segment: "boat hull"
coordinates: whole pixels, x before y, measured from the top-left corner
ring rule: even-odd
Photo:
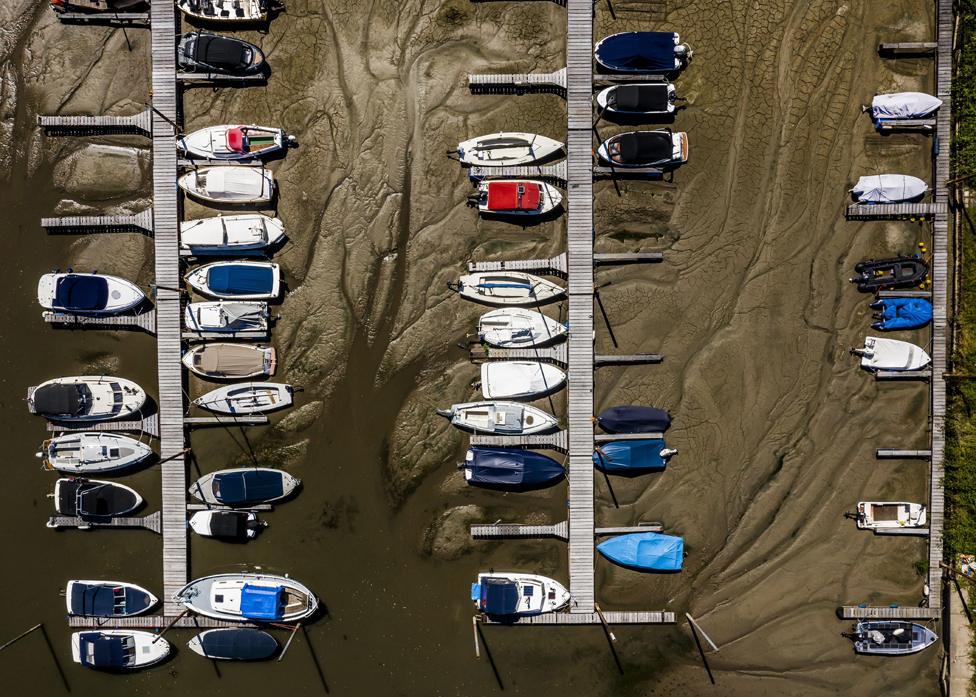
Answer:
[[[498,306],[533,307],[557,301],[565,296],[565,288],[540,277],[525,273],[500,271],[468,274],[460,277],[457,287],[458,293],[465,299],[487,305]]]
[[[280,242],[284,236],[284,227],[281,219],[259,214],[243,214],[199,219],[182,222],[180,230],[180,247],[194,255],[246,255],[259,254]]]
[[[274,637],[262,630],[247,628],[222,628],[207,630],[193,637],[187,644],[188,648],[199,655],[209,659],[224,660],[249,661],[265,660],[275,655],[278,650],[278,644]]]
[[[100,629],[96,631],[74,632],[71,637],[72,657],[74,661],[87,667],[101,670],[126,672],[143,668],[160,663],[167,658],[171,650],[169,643],[164,639],[153,633],[142,631],[123,629]],[[111,637],[131,637],[134,644],[134,660],[132,665],[105,667],[86,664],[81,650],[82,638],[87,635],[101,635]]]
[[[450,420],[455,427],[472,433],[517,436],[547,433],[558,429],[558,423],[553,416],[533,406],[513,402],[497,401],[454,404],[450,409],[439,413]]]
[[[224,10],[212,0],[177,0],[176,6],[184,15],[203,21],[224,24],[249,24],[262,23],[268,20],[269,3],[265,0],[244,0],[234,6],[233,10]]]
[[[58,471],[75,474],[102,473],[121,470],[138,465],[153,455],[154,451],[149,445],[127,436],[103,432],[77,432],[63,434],[45,442],[41,448],[46,456],[45,465]]]
[[[53,421],[66,422],[92,422],[124,419],[137,414],[146,402],[146,393],[134,382],[120,378],[105,376],[79,376],[52,379],[37,386],[28,401],[28,407],[31,413],[38,413]],[[40,398],[39,394],[43,388],[55,385],[83,385],[89,388],[92,395],[92,401],[85,412],[69,413],[46,412],[43,405],[37,405]],[[117,391],[114,386],[119,386]]]
[[[483,397],[487,400],[503,399],[520,400],[530,400],[556,392],[564,387],[566,380],[566,373],[553,365],[532,361],[494,361],[483,363],[481,367],[481,384]]]
[[[227,300],[272,300],[279,297],[281,290],[281,279],[280,268],[276,263],[238,260],[236,261],[216,262],[199,267],[186,274],[185,281],[198,293],[212,297]],[[263,274],[268,277],[255,286],[247,283],[243,284],[216,286],[211,275],[217,273],[223,274],[225,271],[231,273],[236,271],[244,273],[250,272]]]
[[[241,415],[267,413],[290,407],[293,402],[293,392],[290,385],[274,383],[239,383],[214,390],[194,400],[193,404],[213,412],[234,415]]]
[[[670,83],[649,83],[645,85],[636,83],[633,87],[651,87],[656,88],[663,87],[667,94],[666,106],[662,109],[640,110],[623,109],[616,105],[610,105],[610,97],[618,87],[617,85],[608,87],[600,91],[596,97],[597,109],[606,114],[618,114],[628,116],[646,115],[651,116],[661,116],[673,114],[675,110],[674,100],[676,95],[676,90],[674,85]]]
[[[283,129],[252,125],[220,125],[198,130],[181,137],[177,141],[177,147],[190,158],[206,160],[244,161],[271,156],[287,148],[287,137]],[[236,137],[232,134],[243,134],[240,145],[230,146],[231,141]]]
[[[153,609],[158,603],[158,598],[146,589],[134,584],[120,581],[69,580],[65,589],[66,607],[68,614],[73,616],[96,617],[128,617],[141,615]],[[127,594],[131,593],[134,601],[131,605],[127,602],[121,607],[121,611],[114,611],[119,609],[113,601],[113,613],[99,612],[97,608],[91,608],[85,607],[85,600],[76,597],[87,589],[95,586],[109,590],[123,589]]]
[[[556,187],[541,181],[525,180],[490,180],[480,182],[478,186],[478,208],[481,215],[487,217],[532,217],[548,214],[562,205],[562,195]],[[529,208],[525,202],[530,199],[534,204]],[[519,192],[527,188],[531,190],[524,194]]]
[[[249,617],[244,611],[232,612],[215,607],[210,595],[215,585],[219,583],[224,587],[239,588],[247,583],[259,586],[271,586],[282,587],[293,592],[304,600],[289,611],[288,608],[272,621],[283,622],[297,622],[314,614],[318,607],[318,600],[312,591],[302,584],[290,578],[263,574],[239,573],[241,574],[221,574],[197,579],[188,584],[174,595],[174,600],[195,613],[216,619],[234,622],[263,621],[268,618]]]
[[[188,304],[184,312],[184,323],[188,330],[198,332],[215,332],[231,334],[248,331],[267,332],[269,325],[269,310],[266,302],[231,301],[217,301],[215,302],[201,302]]]
[[[469,139],[458,144],[457,153],[460,161],[465,164],[480,166],[515,166],[526,165],[548,159],[563,149],[563,143],[541,135],[519,132],[501,132]]]
[[[477,582],[473,584],[471,596],[477,610],[501,621],[516,621],[521,617],[533,616],[558,611],[566,607],[571,599],[569,591],[560,583],[550,578],[538,575],[515,572],[490,572],[479,574]]]
[[[189,487],[188,493],[195,498],[209,504],[225,505],[234,508],[246,508],[253,505],[277,502],[289,498],[301,484],[300,480],[283,471],[270,468],[236,468],[205,474]],[[266,489],[232,501],[215,491],[214,482],[218,475],[233,475],[241,473],[252,473],[256,471],[274,475],[276,484],[273,492]]]
[[[196,345],[183,356],[182,362],[190,371],[204,378],[214,380],[233,380],[253,378],[273,375],[276,367],[276,351],[270,347],[262,347],[243,344],[232,344],[215,342]],[[219,355],[230,353],[223,362]],[[210,355],[215,353],[219,356],[215,359],[210,361]]]
[[[487,312],[479,319],[478,332],[480,340],[489,345],[500,348],[519,348],[541,346],[557,342],[565,336],[567,329],[565,325],[537,311],[518,308],[504,308]]]
[[[252,167],[225,166],[195,168],[179,177],[178,184],[181,189],[192,197],[204,202],[232,206],[270,205],[274,195],[274,179],[269,171]],[[227,180],[233,180],[233,184],[229,184]]]

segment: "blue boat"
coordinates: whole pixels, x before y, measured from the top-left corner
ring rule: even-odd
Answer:
[[[606,71],[620,73],[662,74],[675,72],[681,68],[685,60],[691,56],[687,46],[680,43],[679,34],[671,32],[623,32],[606,37],[597,44],[594,50],[595,59]]]
[[[269,468],[248,467],[224,470],[203,475],[189,487],[189,494],[209,504],[217,504],[237,508],[244,508],[258,504],[271,503],[289,497],[300,484],[300,480],[281,470]]]
[[[614,537],[598,545],[597,550],[605,557],[616,564],[635,570],[642,571],[675,572],[682,570],[683,556],[683,538],[651,532],[635,533]]]
[[[473,485],[494,488],[525,490],[547,486],[565,477],[565,468],[553,459],[532,451],[513,448],[494,448],[472,447],[467,453],[463,467],[467,483]]]
[[[928,324],[932,318],[932,306],[929,301],[921,298],[888,298],[876,301],[869,306],[873,309],[880,310],[874,316],[877,321],[872,324],[873,329],[884,331],[919,328]]]
[[[236,260],[238,261],[217,262],[205,265],[193,270],[186,275],[185,280],[193,288],[200,293],[223,299],[252,300],[268,300],[277,298],[280,293],[281,276],[279,265],[269,262]]]
[[[667,411],[653,407],[634,405],[624,405],[609,408],[601,412],[597,418],[598,424],[603,431],[610,434],[663,433],[671,426],[671,418]]]
[[[675,450],[667,449],[664,439],[643,439],[628,441],[617,441],[600,445],[592,456],[595,468],[608,473],[623,474],[633,473],[637,474],[655,471],[663,471],[666,467],[671,456],[675,454]]]

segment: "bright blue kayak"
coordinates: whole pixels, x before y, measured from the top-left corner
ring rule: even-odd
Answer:
[[[650,532],[645,533],[634,533],[614,537],[598,545],[597,549],[604,557],[621,566],[641,571],[677,572],[681,570],[683,561],[683,538]]]
[[[664,470],[673,451],[667,451],[664,439],[644,439],[631,441],[618,441],[601,444],[593,455],[594,466],[599,470],[610,473],[639,473]]]

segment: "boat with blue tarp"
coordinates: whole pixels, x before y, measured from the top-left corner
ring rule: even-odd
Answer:
[[[621,566],[640,571],[675,572],[682,570],[684,551],[683,538],[652,532],[620,535],[607,540],[597,546],[597,550],[607,559]]]
[[[174,600],[192,612],[217,619],[240,622],[250,621],[279,622],[294,622],[311,616],[318,607],[318,600],[312,591],[302,584],[287,577],[246,572],[215,575],[193,580],[174,595]]]
[[[464,461],[460,466],[464,471],[467,484],[491,488],[514,489],[530,489],[548,486],[562,479],[565,475],[564,467],[551,458],[533,451],[516,448],[473,447],[468,450]]]
[[[687,45],[681,43],[679,34],[672,32],[623,32],[608,36],[598,42],[594,49],[594,56],[597,63],[608,72],[643,74],[666,74],[680,70],[691,56],[691,52]]]
[[[620,405],[603,410],[597,417],[597,423],[604,432],[611,434],[663,433],[671,426],[671,417],[667,411],[655,407],[636,405]]]
[[[569,592],[564,586],[553,579],[538,575],[515,572],[483,572],[478,575],[478,581],[471,586],[471,598],[479,611],[495,619],[515,621],[520,617],[536,615],[557,611],[568,605],[571,597]]]
[[[661,439],[643,439],[641,440],[617,441],[603,444],[598,447],[592,456],[595,467],[603,472],[618,474],[638,474],[656,471],[664,471],[670,459],[678,451],[666,447],[665,441]]]
[[[884,298],[871,303],[870,308],[879,311],[874,314],[876,321],[872,324],[872,328],[884,331],[888,331],[919,328],[925,326],[931,321],[933,310],[932,305],[927,299],[906,297],[904,298]]]

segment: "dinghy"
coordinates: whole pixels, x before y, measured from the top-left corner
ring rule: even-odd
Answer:
[[[465,461],[458,467],[463,468],[466,482],[470,485],[501,489],[526,490],[544,487],[552,484],[565,477],[565,468],[554,460],[534,451],[516,448],[472,447],[466,452]]]
[[[210,22],[215,22],[233,24],[257,23],[268,21],[269,0],[176,0],[176,7],[187,16]]]
[[[286,577],[255,573],[231,573],[209,576],[192,581],[175,594],[174,600],[192,612],[216,619],[240,622],[253,621],[282,622],[297,622],[312,615],[318,607],[318,599],[305,585]]]
[[[260,530],[268,524],[258,519],[258,515],[250,511],[222,510],[206,510],[195,512],[189,521],[190,528],[198,535],[233,541],[242,542],[255,538]]]
[[[489,180],[478,183],[478,192],[470,198],[471,204],[477,206],[481,214],[487,216],[536,216],[549,213],[561,205],[562,197],[559,191],[553,186],[544,182],[520,180]]]
[[[597,422],[601,429],[608,434],[663,433],[671,426],[671,418],[667,411],[653,407],[636,405],[622,405],[606,409],[599,414]]]
[[[489,305],[531,306],[552,302],[561,299],[565,293],[564,288],[540,277],[518,271],[494,271],[473,273],[461,276],[456,285],[448,285],[451,289],[456,290],[463,298]]]
[[[249,661],[264,660],[273,657],[278,652],[278,644],[273,636],[262,630],[251,628],[221,628],[207,630],[193,637],[187,645],[190,650],[208,659]]]
[[[223,255],[256,254],[280,242],[284,236],[284,226],[280,219],[257,213],[225,216],[218,216],[182,222],[180,228],[180,247],[194,255],[218,254]]]
[[[178,185],[189,195],[206,202],[229,205],[262,205],[271,203],[274,192],[274,180],[270,171],[262,168],[225,165],[195,168],[182,175],[178,180]]]
[[[665,168],[676,166],[685,163],[688,158],[688,141],[687,134],[683,132],[674,133],[669,128],[651,131],[633,131],[610,137],[599,146],[597,153],[602,162],[615,167],[632,168],[644,168],[648,167]]]
[[[877,321],[872,324],[872,328],[883,331],[903,330],[923,327],[931,321],[933,309],[931,303],[927,300],[922,298],[900,297],[898,298],[886,298],[878,300],[870,304],[871,309],[880,311],[875,313],[874,317]]]
[[[243,379],[273,375],[276,367],[275,349],[243,344],[221,343],[208,343],[198,345],[187,351],[182,360],[183,364],[194,373],[206,378],[226,380]]]
[[[522,616],[529,616],[558,611],[568,605],[570,600],[570,593],[564,586],[552,579],[543,576],[514,572],[492,572],[479,573],[477,582],[472,584],[471,597],[478,611],[491,617],[514,620]]]
[[[38,282],[37,291],[38,302],[44,309],[61,312],[97,315],[121,313],[133,309],[142,303],[146,297],[143,291],[130,281],[112,276],[70,273],[45,273]]]
[[[929,629],[919,624],[898,620],[868,620],[857,622],[850,638],[854,640],[855,653],[879,655],[905,655],[919,652],[930,646],[938,640],[937,635]]]
[[[269,310],[266,302],[220,301],[216,302],[200,302],[187,304],[184,314],[186,330],[200,332],[218,332],[231,334],[239,332],[267,332],[269,327]]]
[[[264,68],[265,58],[260,48],[253,44],[236,38],[218,35],[211,33],[199,31],[183,35],[179,44],[177,55],[177,64],[179,69],[185,72],[212,73],[240,76],[255,74]]]
[[[496,401],[455,404],[449,409],[436,411],[439,415],[448,419],[456,427],[462,430],[483,434],[508,435],[528,435],[552,431],[558,429],[558,423],[553,416],[535,407],[513,402]]]
[[[44,457],[44,464],[47,468],[76,474],[103,473],[120,470],[140,464],[153,455],[153,450],[149,445],[127,436],[106,432],[68,432],[44,441],[41,447],[42,451],[37,453],[38,457]]]
[[[147,394],[135,383],[125,379],[108,376],[79,376],[51,379],[34,388],[28,399],[29,411],[55,421],[96,421],[120,419],[136,415],[145,404]]]
[[[928,365],[931,360],[928,354],[921,348],[911,343],[892,339],[867,336],[864,347],[851,349],[851,354],[861,357],[860,366],[866,370],[873,371],[885,370],[890,371],[911,371],[920,370]]]
[[[642,439],[639,440],[618,441],[602,444],[597,448],[592,457],[595,467],[604,472],[616,474],[640,474],[656,471],[664,471],[670,459],[678,451],[666,447],[664,439]]]
[[[95,14],[100,13],[109,13],[130,12],[148,5],[148,0],[50,0],[50,6],[56,13],[68,13],[83,12]]]
[[[143,500],[136,491],[124,485],[105,481],[80,478],[62,478],[56,482],[53,496],[57,513],[66,516],[85,518],[109,518],[123,516],[142,506]]]
[[[893,120],[908,120],[928,117],[942,105],[942,101],[932,95],[916,92],[899,92],[901,93],[881,94],[874,97],[870,108],[872,117],[877,125]]]
[[[264,300],[277,298],[280,293],[281,275],[279,266],[271,262],[237,260],[216,262],[199,267],[186,274],[185,280],[193,289],[202,294],[224,299],[245,300]]]
[[[194,400],[193,404],[213,412],[228,414],[248,414],[265,413],[289,407],[293,401],[293,389],[290,385],[277,383],[252,383],[228,385],[214,390]]]
[[[674,85],[668,82],[641,83],[610,86],[600,91],[595,98],[599,110],[607,114],[638,115],[666,115],[675,113],[676,90]]]
[[[566,379],[565,372],[553,365],[534,361],[492,361],[481,364],[481,389],[485,400],[501,399],[522,400],[531,400],[557,391],[565,385]]]
[[[917,528],[925,527],[927,520],[926,506],[919,503],[899,502],[862,501],[857,504],[856,524],[858,528],[874,530],[884,529]]]
[[[691,57],[692,53],[688,46],[680,42],[679,34],[671,32],[622,32],[605,37],[597,43],[594,49],[595,60],[604,70],[615,73],[666,74],[680,70]]]
[[[898,174],[881,174],[877,175],[862,176],[850,191],[855,200],[860,203],[878,204],[903,202],[921,198],[928,190],[927,184],[919,178],[911,176]]]
[[[147,612],[158,603],[158,599],[146,589],[131,583],[116,581],[69,580],[66,587],[65,594],[68,615],[75,616],[108,618],[131,617]]]
[[[249,467],[247,468],[229,469],[203,475],[188,488],[190,495],[206,503],[224,505],[233,508],[246,508],[253,505],[269,503],[282,500],[291,495],[300,484],[300,480],[281,470],[269,468]]]
[[[512,166],[527,165],[549,158],[563,149],[563,143],[537,134],[517,132],[501,132],[473,138],[458,144],[457,152],[460,162],[470,165],[487,166]]]
[[[255,125],[219,125],[198,130],[177,139],[177,148],[185,153],[187,157],[206,160],[218,160],[241,161],[271,156],[292,146],[297,142],[293,136],[288,136],[283,129]]]
[[[886,289],[909,288],[921,284],[926,278],[928,271],[928,263],[919,257],[912,256],[887,259],[862,261],[855,265],[855,271],[857,275],[851,278],[849,282],[857,284],[858,292],[873,292]]]
[[[95,631],[74,632],[71,636],[72,657],[74,662],[88,668],[109,671],[127,671],[147,667],[163,661],[170,654],[170,644],[156,633],[125,629],[102,629]]]
[[[598,545],[597,549],[605,558],[618,565],[638,571],[674,572],[681,571],[684,557],[683,538],[652,532],[634,533],[614,537]]]
[[[563,338],[568,330],[567,326],[537,311],[518,308],[502,308],[485,313],[479,320],[478,331],[479,340],[491,346],[502,348],[522,348],[539,346],[552,343]]]

